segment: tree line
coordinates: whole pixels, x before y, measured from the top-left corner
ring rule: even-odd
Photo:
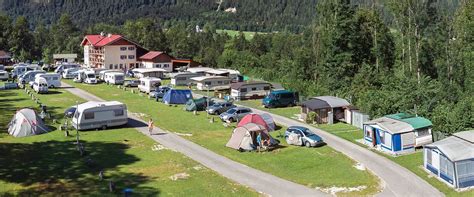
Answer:
[[[142,45],[147,49],[165,51],[176,57],[192,58],[208,66],[235,68],[247,75],[265,80],[279,82],[287,88],[297,91],[304,96],[332,95],[348,99],[352,103],[374,118],[392,113],[409,112],[432,119],[434,130],[446,133],[450,133],[474,128],[474,66],[473,62],[474,36],[474,6],[472,1],[461,0],[453,14],[435,0],[387,0],[383,11],[376,6],[358,6],[346,0],[320,0],[317,7],[318,15],[311,24],[299,33],[288,31],[268,33],[255,33],[252,39],[246,39],[243,33],[233,37],[220,33],[216,33],[216,24],[209,22],[205,24],[203,32],[196,32],[192,24],[176,21],[166,26],[162,20],[153,18],[143,18],[125,21],[122,25],[99,23],[83,28],[78,28],[69,15],[64,15],[56,22],[49,26],[38,24],[34,30],[29,30],[27,18],[19,17],[13,20],[4,15],[0,17],[0,48],[9,48],[18,60],[33,59],[43,59],[46,63],[53,53],[72,52],[83,53],[79,43],[85,34],[97,34],[101,32],[120,33]],[[391,16],[390,22],[386,21],[386,14]]]

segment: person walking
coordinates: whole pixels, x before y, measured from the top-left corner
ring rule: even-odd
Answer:
[[[153,127],[154,127],[153,122],[154,121],[150,118],[148,122],[148,126],[149,134],[152,135]]]

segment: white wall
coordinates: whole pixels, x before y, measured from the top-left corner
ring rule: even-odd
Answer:
[[[89,57],[90,59],[89,54],[89,50],[90,46],[86,45],[84,47],[84,63],[86,66],[90,66],[89,63]]]
[[[122,68],[126,68],[128,69],[130,68],[130,64],[133,63],[133,64],[137,63],[136,58],[137,60],[136,53],[136,46],[132,45],[113,45],[111,46],[105,46],[104,51],[104,67],[108,69],[121,69],[119,64],[122,64]],[[124,51],[120,50],[121,47],[126,47],[128,48]],[[126,57],[125,59],[121,59],[122,54],[123,55],[127,56]],[[129,50],[129,46],[134,48],[133,50]],[[130,60],[129,56],[133,56],[132,60],[131,58]],[[110,68],[111,63],[112,64],[112,68]]]
[[[254,84],[256,85],[246,85],[242,86],[240,90],[236,90],[232,89],[231,92],[231,96],[235,98],[245,97],[249,97],[255,95],[262,96],[266,96],[271,91],[270,88],[268,90],[264,90],[264,87],[270,87],[270,85]],[[241,92],[242,87],[243,88],[246,88],[246,92]],[[256,88],[256,90],[251,90],[254,88]]]
[[[213,90],[213,88],[217,87],[228,86],[230,89],[230,80],[228,79],[211,79],[213,80],[208,80],[200,82],[197,82],[197,89],[200,90],[207,90],[207,88],[205,82],[210,82],[211,84],[209,86],[210,89]]]
[[[168,72],[172,72],[173,70],[172,66],[172,62],[155,63],[152,62],[142,61],[143,67],[146,68],[161,68],[167,71]]]

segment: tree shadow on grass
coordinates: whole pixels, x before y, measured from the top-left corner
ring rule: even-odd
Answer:
[[[0,159],[1,166],[0,171],[0,180],[7,182],[20,184],[26,188],[12,195],[27,195],[56,194],[62,193],[79,195],[102,194],[108,193],[108,180],[113,181],[116,185],[116,194],[118,194],[125,188],[131,188],[135,191],[145,196],[158,195],[158,189],[141,186],[150,181],[145,175],[113,171],[118,166],[131,164],[140,160],[136,156],[125,153],[129,146],[121,143],[85,142],[86,156],[80,156],[73,141],[48,141],[46,142],[36,142],[31,144],[13,143],[0,143],[0,150],[2,156]],[[105,180],[100,181],[98,175],[101,170],[105,172]],[[0,194],[0,196],[8,195],[9,193]]]

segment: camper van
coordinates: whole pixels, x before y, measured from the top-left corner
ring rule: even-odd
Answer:
[[[61,74],[67,69],[74,68],[80,68],[80,65],[76,64],[60,64],[62,65],[58,65],[55,70],[54,72]]]
[[[68,68],[70,69],[65,69],[62,74],[62,78],[67,79],[72,79],[76,77],[78,73],[76,72],[80,70],[80,68]]]
[[[14,65],[14,67],[11,73],[12,78],[16,78],[28,71],[40,70],[40,67],[37,65],[17,64],[19,65]]]
[[[127,124],[128,120],[127,113],[127,109],[126,105],[117,101],[99,102],[90,101],[85,103],[78,105],[76,111],[72,120],[74,127],[79,130],[100,129],[98,128],[105,129],[111,127]]]
[[[84,71],[83,76],[84,74],[83,78],[83,82],[89,84],[97,84],[97,81],[95,72],[91,70],[86,70],[88,71]]]
[[[48,83],[46,79],[42,77],[36,77],[34,82],[33,85],[33,90],[36,92],[41,94],[42,93],[48,93]]]
[[[201,74],[188,72],[182,72],[180,73],[174,73],[170,74],[171,84],[175,86],[183,86],[188,85],[194,81],[190,78],[201,76]]]
[[[149,93],[154,90],[155,90],[155,88],[160,86],[161,84],[161,79],[153,77],[143,77],[145,78],[140,78],[140,83],[138,86],[139,91],[142,92]]]
[[[49,88],[53,88],[60,87],[61,85],[61,75],[57,73],[46,73],[44,74],[38,74],[34,77],[37,78],[42,78],[46,79],[47,83]]]
[[[105,83],[110,84],[118,85],[122,85],[124,82],[125,74],[121,72],[106,72],[104,78]]]
[[[4,81],[2,80],[8,80],[9,78],[9,73],[6,71],[0,71],[0,80]]]
[[[285,90],[279,90],[277,91],[273,91],[267,96],[262,100],[262,103],[266,108],[279,107],[295,106],[299,100],[298,94],[295,92],[293,92]]]
[[[20,76],[18,80],[19,83],[23,84],[27,84],[31,81],[34,81],[36,75],[38,74],[42,74],[46,73],[45,71],[41,70],[34,70],[32,71],[28,71]]]

